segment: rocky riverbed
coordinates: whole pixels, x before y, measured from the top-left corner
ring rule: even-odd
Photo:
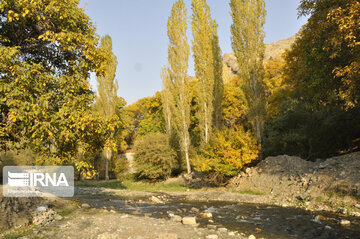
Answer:
[[[360,152],[313,162],[306,161],[296,157],[284,156],[270,157],[260,163],[255,167],[249,168],[231,180],[227,188],[192,190],[185,192],[153,192],[122,190],[99,188],[76,188],[75,198],[68,199],[12,198],[0,198],[0,237],[7,235],[11,238],[167,238],[281,238],[360,238]]]
[[[0,232],[0,236],[15,238],[92,238],[97,239],[116,238],[137,239],[146,238],[197,238],[203,239],[220,238],[230,239],[235,238],[265,238],[269,239],[306,238],[334,239],[349,238],[355,239],[360,238],[360,219],[339,214],[319,213],[308,212],[300,209],[288,208],[266,205],[224,201],[190,201],[172,194],[128,191],[122,197],[117,195],[112,191],[111,195],[106,193],[94,195],[94,193],[78,195],[70,200],[42,200],[34,204],[31,221],[32,225],[25,225],[21,228]],[[88,191],[82,189],[83,193]],[[118,191],[123,193],[123,189]]]

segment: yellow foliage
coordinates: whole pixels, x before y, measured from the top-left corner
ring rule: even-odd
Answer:
[[[259,148],[257,145],[255,137],[250,132],[246,132],[240,128],[236,128],[231,130],[225,130],[217,134],[211,143],[206,148],[202,150],[200,155],[199,155],[192,160],[195,170],[202,172],[219,172],[224,175],[229,176],[234,176],[247,164],[258,158]]]

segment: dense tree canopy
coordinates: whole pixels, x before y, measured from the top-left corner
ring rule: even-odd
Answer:
[[[360,34],[359,29],[360,5],[358,1],[341,1],[329,0],[317,1],[303,0],[300,6],[299,14],[309,14],[310,18],[299,34],[290,51],[285,54],[285,64],[273,68],[269,65],[269,71],[276,72],[278,68],[282,74],[278,74],[280,83],[269,100],[269,107],[272,111],[267,122],[266,133],[266,148],[267,154],[275,155],[284,153],[299,155],[305,158],[327,157],[357,149],[360,132],[360,126],[358,122],[359,112],[359,40]]]
[[[100,137],[101,127],[92,128],[100,123],[96,116],[91,114],[90,107],[93,97],[88,80],[90,70],[101,74],[101,62],[106,56],[98,48],[98,38],[95,32],[95,28],[88,17],[78,5],[79,1],[75,0],[58,1],[52,0],[45,1],[41,0],[5,0],[0,2],[0,106],[1,110],[0,127],[1,143],[3,147],[8,146],[7,142],[24,142],[36,152],[40,152],[51,159],[53,163],[63,163],[72,161],[80,148],[88,146],[90,141],[85,138],[90,133],[94,135],[91,141]],[[82,139],[86,139],[87,143],[82,144]]]

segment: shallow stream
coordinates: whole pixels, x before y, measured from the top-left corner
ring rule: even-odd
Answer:
[[[222,202],[205,202],[187,201],[180,198],[163,195],[160,199],[164,199],[164,203],[156,204],[151,203],[148,198],[127,198],[103,196],[85,197],[77,197],[73,199],[82,203],[87,203],[96,208],[103,208],[112,209],[116,211],[133,215],[145,216],[169,219],[169,213],[181,216],[195,216],[200,212],[211,212],[213,215],[212,222],[207,219],[196,218],[201,227],[215,227],[210,225],[215,225],[217,228],[224,227],[232,231],[237,231],[246,235],[254,234],[256,238],[277,239],[297,238],[306,239],[320,238],[325,239],[340,239],[344,238],[353,239],[360,239],[360,219],[355,217],[349,217],[332,213],[322,212],[311,212],[299,209],[281,207],[265,205]],[[340,225],[342,219],[351,221],[351,224],[346,226]]]

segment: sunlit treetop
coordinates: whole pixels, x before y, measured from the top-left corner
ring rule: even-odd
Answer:
[[[77,70],[73,68],[81,68],[81,75],[87,74],[89,70],[94,70],[99,67],[100,62],[93,60],[98,57],[99,52],[97,49],[98,37],[95,33],[95,28],[90,19],[84,12],[84,9],[78,7],[79,1],[75,0],[4,0],[0,2],[0,46],[13,47],[18,47],[21,57],[21,61],[30,61],[34,63],[40,63],[55,75],[72,74]]]

